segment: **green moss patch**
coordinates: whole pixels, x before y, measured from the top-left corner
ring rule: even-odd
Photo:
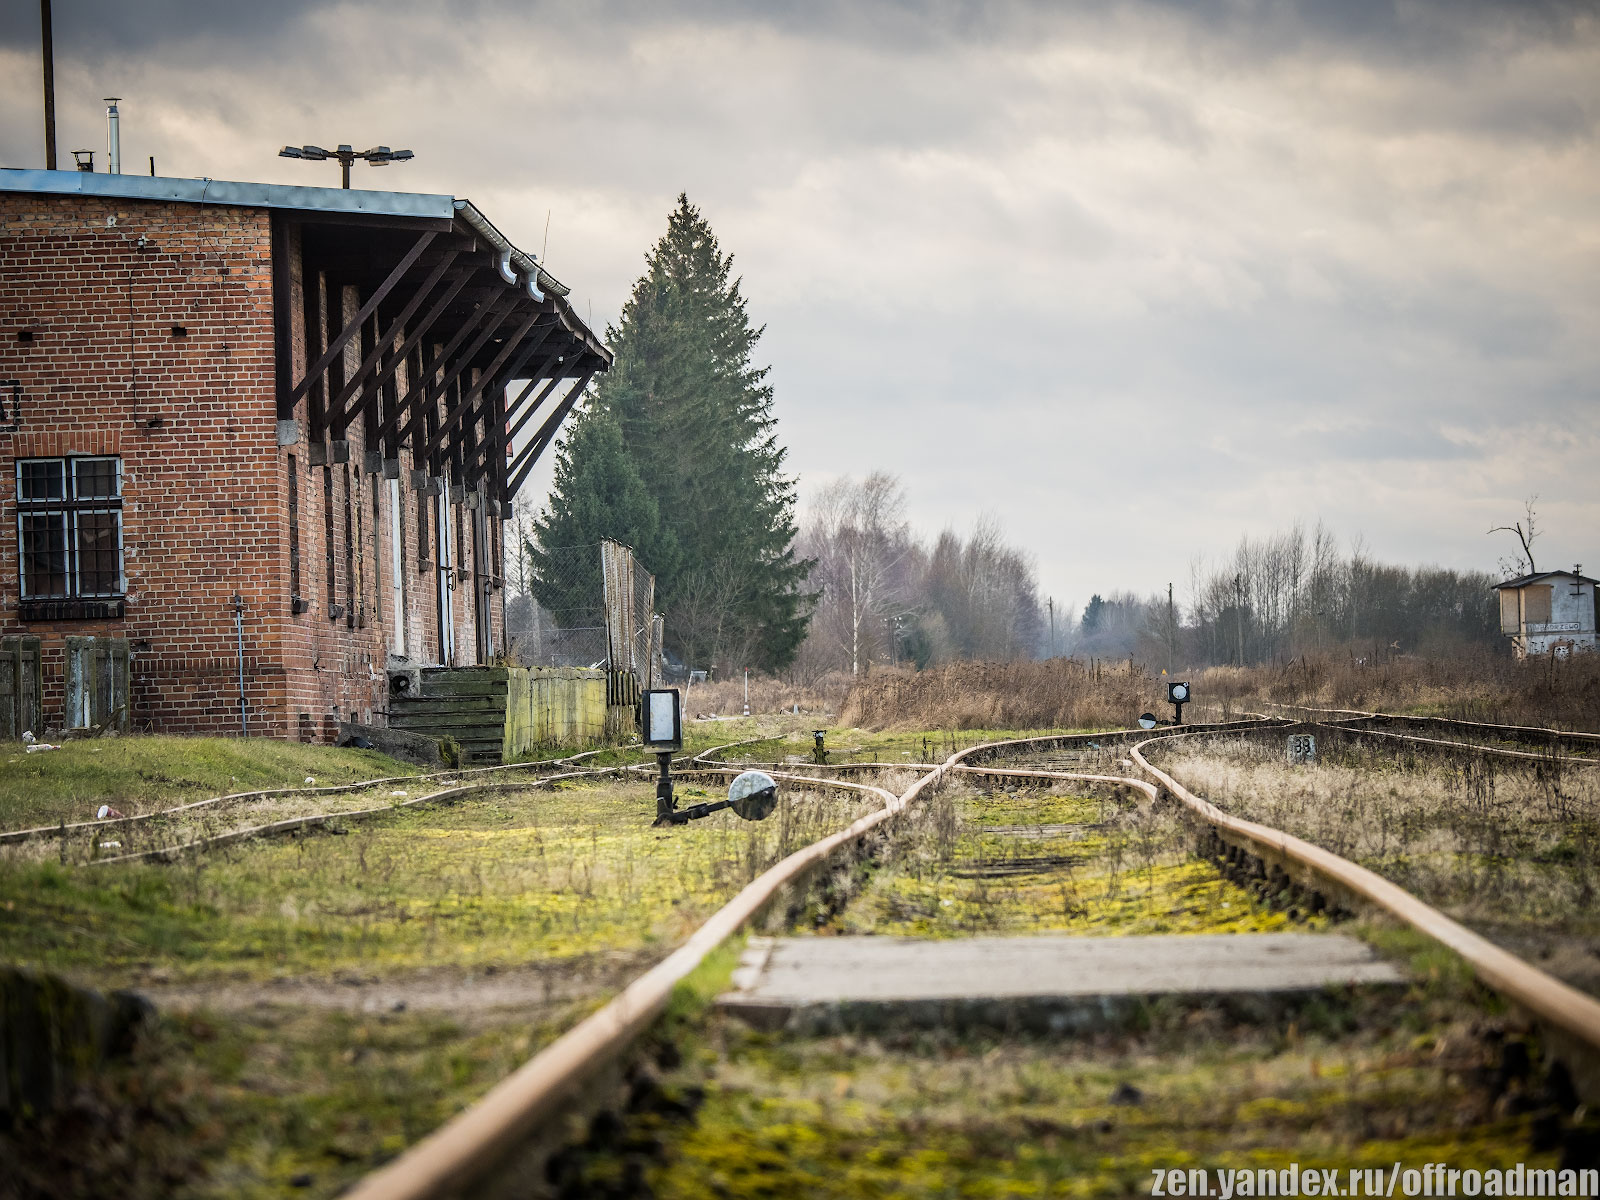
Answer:
[[[1092,795],[1033,790],[974,791],[954,788],[913,814],[885,859],[830,929],[924,938],[1052,931],[1110,935],[1275,931],[1290,926],[1289,918],[1222,876],[1212,864],[1191,857],[1192,833],[1174,810],[1154,811],[1108,789]],[[1318,927],[1325,921],[1295,922],[1297,928]]]

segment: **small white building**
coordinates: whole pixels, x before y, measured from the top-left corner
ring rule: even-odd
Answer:
[[[1518,659],[1531,654],[1553,654],[1560,657],[1579,651],[1597,650],[1597,580],[1581,575],[1581,564],[1570,571],[1537,572],[1498,583],[1501,631],[1511,638]]]

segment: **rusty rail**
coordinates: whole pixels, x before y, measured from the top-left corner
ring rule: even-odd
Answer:
[[[1557,1055],[1565,1062],[1581,1095],[1592,1101],[1600,1096],[1600,1002],[1532,966],[1370,870],[1283,831],[1231,815],[1193,793],[1167,773],[1150,763],[1142,752],[1155,741],[1176,740],[1170,737],[1141,742],[1130,751],[1137,765],[1226,839],[1322,887],[1329,885],[1360,903],[1382,910],[1458,954],[1481,981],[1527,1011],[1550,1031]]]
[[[1143,749],[1160,740],[1253,728],[1280,727],[1293,722],[1273,719],[1186,727],[1143,739],[1128,749],[1133,762],[1160,782],[1115,775],[968,765],[968,757],[986,761],[1006,754],[1145,732],[1137,730],[1095,735],[1054,735],[981,744],[958,751],[940,764],[889,764],[896,769],[923,769],[923,775],[898,797],[878,787],[775,771],[786,782],[856,790],[884,798],[883,807],[780,861],[749,884],[668,957],[634,981],[612,1001],[540,1052],[470,1107],[345,1193],[348,1200],[428,1200],[457,1194],[494,1171],[602,1067],[617,1060],[665,1009],[673,987],[792,883],[835,851],[887,822],[955,773],[1129,785],[1155,800],[1163,787],[1224,835],[1245,840],[1261,854],[1292,863],[1324,885],[1334,885],[1390,913],[1459,954],[1485,983],[1529,1010],[1555,1032],[1556,1052],[1571,1065],[1581,1094],[1594,1095],[1599,1083],[1591,1066],[1600,1060],[1600,1004],[1505,952],[1374,873],[1284,832],[1229,816],[1147,762]],[[735,774],[734,768],[700,768],[706,773]]]

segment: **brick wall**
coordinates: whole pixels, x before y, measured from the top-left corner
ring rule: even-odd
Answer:
[[[129,637],[135,652],[132,725],[172,732],[235,733],[239,728],[239,672],[233,595],[242,596],[247,707],[251,734],[331,739],[340,717],[383,722],[387,658],[397,648],[389,482],[366,469],[362,422],[348,429],[348,461],[313,463],[307,397],[296,407],[296,443],[280,446],[273,351],[271,222],[266,210],[0,192],[0,377],[22,381],[21,427],[0,435],[0,634],[28,632],[44,638],[46,726],[62,722],[65,637],[86,634]],[[120,455],[123,464],[126,609],[120,621],[20,621],[15,459],[71,454]],[[398,490],[404,512],[405,648],[410,662],[437,662],[437,537],[429,520],[428,557],[418,558],[417,521],[434,499],[413,490],[406,450]],[[457,664],[475,661],[471,575],[455,589]],[[292,374],[298,379],[307,364],[298,246],[292,246]],[[292,457],[296,479],[301,592],[310,610],[291,613],[289,478]],[[335,328],[359,308],[360,298],[349,288],[333,293]],[[353,373],[363,354],[357,338],[346,351],[344,369]],[[327,591],[331,510],[334,600]],[[497,596],[495,647],[504,613]]]

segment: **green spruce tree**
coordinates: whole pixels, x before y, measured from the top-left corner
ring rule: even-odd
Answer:
[[[545,546],[570,545],[608,535],[633,546],[643,564],[657,575],[658,606],[666,613],[666,642],[693,664],[776,669],[791,661],[805,633],[811,597],[803,590],[810,563],[795,559],[794,484],[782,471],[786,452],[777,441],[767,369],[754,365],[751,354],[763,330],[751,326],[740,286],[709,225],[682,195],[664,235],[653,249],[616,326],[607,330],[616,361],[597,387],[588,415],[574,428],[558,462],[555,495],[536,525]],[[621,448],[590,433],[604,424],[616,428]],[[644,519],[639,493],[655,503],[655,520]]]
[[[599,624],[603,618],[603,589],[598,544],[605,537],[633,547],[649,546],[671,568],[677,560],[672,534],[661,535],[658,504],[644,484],[624,447],[621,429],[606,409],[590,406],[574,418],[558,451],[550,503],[533,521],[535,537],[523,547],[532,568],[532,595],[563,626]]]

